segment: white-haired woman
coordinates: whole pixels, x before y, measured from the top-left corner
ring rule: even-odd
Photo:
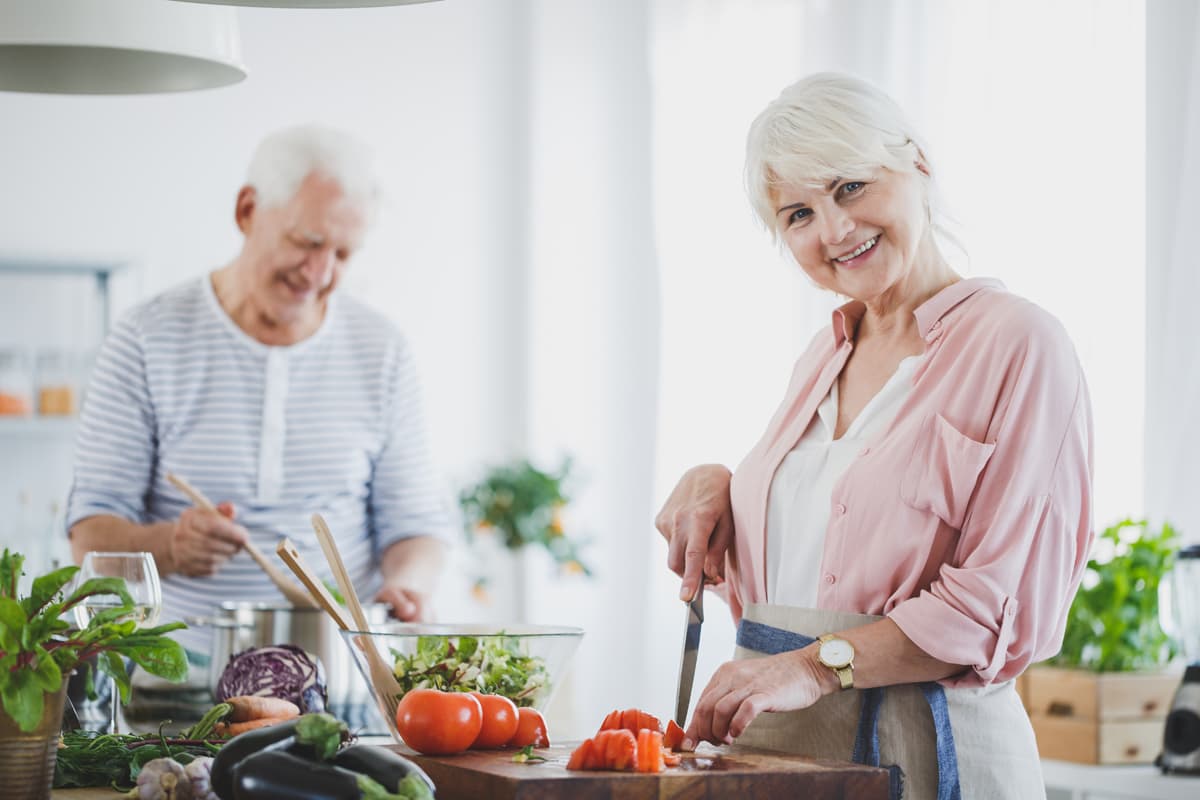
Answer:
[[[668,566],[683,577],[681,596],[689,599],[704,580],[723,586],[738,627],[738,659],[720,666],[699,698],[687,731],[688,740],[739,743],[892,767],[896,796],[919,798],[1030,798],[1044,795],[1035,740],[1012,683],[1016,675],[1059,648],[1067,608],[1084,568],[1091,539],[1091,421],[1086,384],[1070,340],[1053,316],[988,279],[962,279],[946,261],[937,241],[930,155],[895,103],[875,87],[846,75],[816,74],[789,87],[757,117],[748,135],[746,179],[756,213],[816,285],[849,298],[799,358],[784,400],[760,440],[733,473],[721,464],[696,467],[683,476],[655,520],[669,544]]]

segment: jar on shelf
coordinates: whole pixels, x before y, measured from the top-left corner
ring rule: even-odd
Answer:
[[[33,408],[33,376],[29,357],[27,353],[21,349],[0,347],[0,416],[31,416]]]
[[[70,416],[76,413],[78,406],[77,399],[79,394],[78,387],[79,380],[76,356],[67,350],[42,350],[37,356],[35,373],[37,392],[37,413],[42,416]]]

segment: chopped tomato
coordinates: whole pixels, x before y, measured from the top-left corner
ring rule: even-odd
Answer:
[[[663,756],[664,765],[670,767],[679,766],[682,760],[680,755],[669,750],[664,749]]]
[[[663,738],[663,746],[673,750],[678,748],[685,737],[684,730],[673,720],[669,720]]]
[[[598,735],[597,740],[604,737],[604,764],[608,769],[619,770],[628,770],[636,766],[637,746],[636,739],[633,733],[625,729],[613,731],[606,731]]]
[[[664,766],[662,742],[663,736],[659,731],[642,728],[639,732],[637,738],[637,772],[654,773],[661,772]]]
[[[590,760],[594,745],[592,739],[585,739],[572,753],[566,766],[567,770],[581,770],[589,768],[586,765]]]
[[[614,710],[607,715],[598,730],[609,730],[621,728],[621,712],[618,710]]]
[[[645,728],[653,731],[657,731],[661,732],[663,729],[661,721],[655,716],[643,711],[637,710],[638,730]]]

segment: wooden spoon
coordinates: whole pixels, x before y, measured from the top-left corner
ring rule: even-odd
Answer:
[[[247,539],[245,549],[291,604],[298,607],[317,607],[307,591],[289,578],[255,545]],[[181,492],[196,506],[205,510],[216,511],[215,505],[183,478],[168,472],[165,479]]]
[[[365,633],[371,630],[357,594],[342,560],[331,531],[320,514],[313,514],[312,525],[340,590],[350,611],[354,623],[358,630]],[[388,723],[394,730],[394,721],[402,690],[391,668],[384,661],[369,636],[357,636],[354,641],[366,657],[376,695],[383,705],[382,710]]]

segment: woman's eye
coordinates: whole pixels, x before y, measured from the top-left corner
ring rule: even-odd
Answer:
[[[795,209],[788,218],[788,224],[790,225],[801,221],[810,216],[812,212],[811,209],[805,208]]]
[[[859,181],[848,181],[841,185],[840,190],[843,195],[853,194],[862,190],[866,186],[865,182]]]

